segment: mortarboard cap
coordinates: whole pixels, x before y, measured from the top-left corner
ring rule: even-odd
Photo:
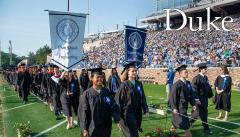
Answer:
[[[26,64],[24,63],[22,63],[18,66],[26,66]]]
[[[95,74],[102,75],[103,74],[103,70],[106,70],[101,67],[98,68],[87,69],[89,70],[87,71],[91,71],[91,75]]]
[[[60,67],[56,65],[52,65],[53,68],[58,68]]]
[[[187,66],[188,65],[182,65],[178,67],[177,66],[176,71],[178,71],[179,73],[183,70],[186,70]]]
[[[124,67],[123,71],[120,73],[123,74],[128,68],[132,67],[136,67],[137,66],[137,62],[135,61],[131,62],[129,62],[123,65]]]
[[[207,68],[207,63],[200,63],[196,65],[199,69]]]

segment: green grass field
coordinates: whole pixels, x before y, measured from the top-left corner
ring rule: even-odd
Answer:
[[[6,137],[16,137],[16,130],[14,127],[15,122],[25,122],[30,121],[31,125],[32,132],[32,136],[33,136],[59,123],[63,121],[64,119],[56,121],[54,116],[52,112],[50,111],[48,106],[46,106],[34,96],[29,96],[29,103],[35,103],[24,107],[13,109],[11,108],[17,107],[23,105],[20,101],[16,93],[11,86],[4,82],[0,82],[0,92],[1,100],[3,107],[3,115],[0,112],[0,128],[3,129],[1,123],[2,120],[1,115],[3,118],[4,132]],[[214,134],[212,137],[223,137],[227,136],[232,137],[239,137],[240,129],[240,107],[239,103],[240,97],[240,92],[233,91],[232,98],[232,111],[230,112],[229,121],[234,122],[238,124],[227,123],[210,119],[209,118],[209,123],[224,128],[231,130],[232,132],[210,126]],[[147,132],[154,131],[158,127],[162,129],[170,129],[171,125],[171,114],[169,113],[167,117],[155,114],[150,114],[150,118],[143,118],[142,129],[143,127],[144,132],[139,135],[142,137],[144,137]],[[161,106],[166,106],[166,95],[164,86],[145,84],[144,87],[148,103],[158,104]],[[79,127],[69,130],[65,130],[66,122],[60,126],[40,136],[43,137],[76,137],[80,136],[80,132]],[[203,133],[201,122],[197,121],[194,126],[191,130],[194,137],[207,137]],[[214,108],[214,106],[210,100],[209,113],[209,117],[214,118],[219,114]],[[113,124],[112,135],[114,137],[123,137],[122,133],[117,129],[115,124]],[[180,136],[184,133],[180,130],[176,130],[176,133]],[[0,137],[2,132],[0,129]],[[236,131],[238,133],[232,133]]]

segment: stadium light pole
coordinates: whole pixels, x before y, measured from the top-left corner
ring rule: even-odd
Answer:
[[[9,48],[10,60],[10,65],[12,65],[12,43],[10,39],[9,42],[9,46],[10,44]]]
[[[90,16],[89,12],[90,8],[90,1],[88,0],[88,35],[90,32],[89,20]]]
[[[138,24],[138,18],[136,16],[136,22],[135,23],[137,24],[135,24],[137,28]]]

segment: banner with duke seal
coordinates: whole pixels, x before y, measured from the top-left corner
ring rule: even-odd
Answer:
[[[51,62],[54,64],[67,71],[74,69],[82,60],[83,56],[83,46],[84,34],[85,30],[86,16],[88,14],[75,13],[67,12],[53,11],[49,11],[50,32],[51,38],[52,58]]]
[[[135,61],[141,63],[143,60],[144,51],[146,35],[147,30],[130,26],[126,26],[125,31],[125,62],[130,62]]]

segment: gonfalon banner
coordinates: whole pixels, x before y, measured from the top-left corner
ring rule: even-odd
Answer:
[[[54,64],[67,71],[76,68],[77,64],[78,64],[82,61],[83,55],[83,46],[84,34],[85,30],[86,16],[87,14],[76,13],[66,12],[52,11],[48,11],[49,13],[50,32],[51,38],[52,58],[51,62]]]
[[[139,66],[143,60],[144,51],[145,43],[146,36],[147,30],[130,26],[126,26],[125,31],[125,62],[129,62],[136,61],[138,65]]]

